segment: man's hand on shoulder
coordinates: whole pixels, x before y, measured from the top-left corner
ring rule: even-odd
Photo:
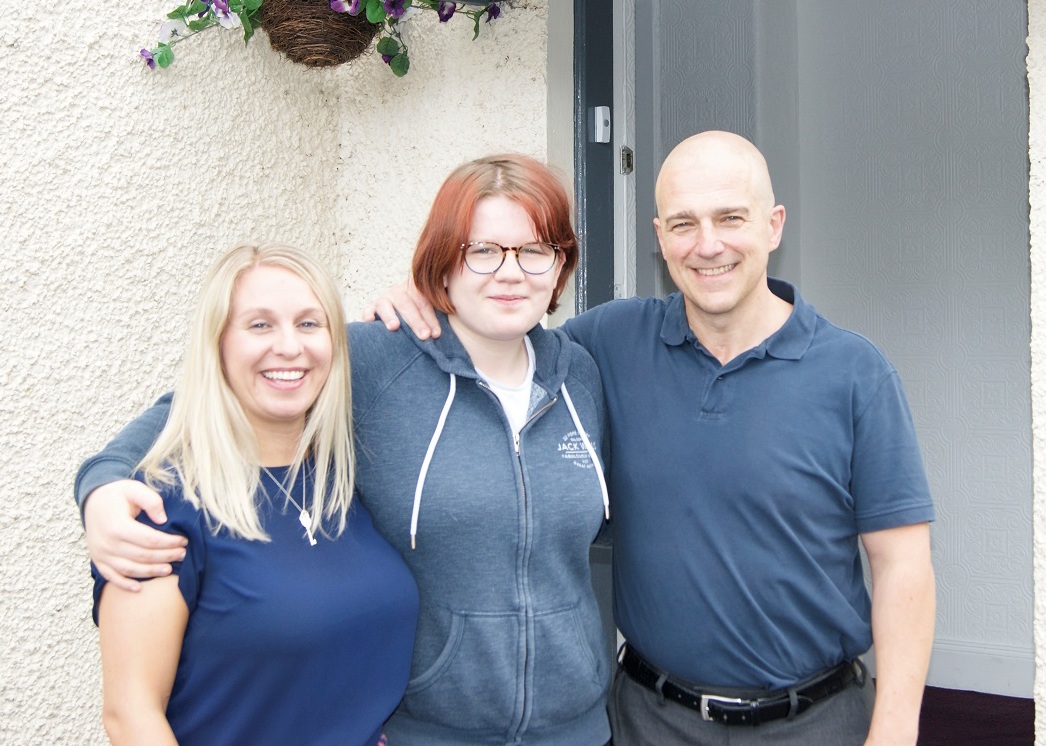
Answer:
[[[364,310],[363,321],[381,320],[389,331],[394,331],[400,329],[400,315],[405,324],[420,339],[436,338],[440,336],[441,328],[432,305],[418,291],[412,280],[388,289]]]

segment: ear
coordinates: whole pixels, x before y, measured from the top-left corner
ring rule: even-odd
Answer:
[[[776,205],[771,209],[769,223],[770,238],[769,243],[769,250],[772,251],[778,248],[781,241],[786,215],[785,207],[782,205]]]
[[[556,286],[562,273],[565,262],[565,255],[561,252],[556,252],[557,255],[556,262],[554,269],[554,280],[553,285]]]
[[[665,251],[661,224],[659,218],[655,217],[652,222],[656,233],[660,249],[663,257]]]

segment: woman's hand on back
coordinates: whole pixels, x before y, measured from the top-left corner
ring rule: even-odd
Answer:
[[[184,558],[186,541],[184,537],[160,531],[138,522],[135,517],[143,510],[157,524],[167,521],[161,496],[141,482],[127,479],[114,482],[98,487],[89,494],[84,505],[84,520],[87,545],[90,557],[101,574],[109,582],[127,591],[138,591],[141,585],[133,578],[149,578],[169,575],[172,569],[170,563]]]

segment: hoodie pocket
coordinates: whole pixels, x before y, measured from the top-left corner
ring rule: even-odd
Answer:
[[[534,655],[534,680],[531,701],[530,728],[537,728],[570,721],[587,712],[604,698],[609,680],[609,662],[602,646],[602,629],[598,611],[594,603],[579,602],[575,606],[538,615],[535,620]]]
[[[515,614],[464,614],[452,613],[446,641],[430,667],[409,682],[403,701],[403,708],[415,718],[463,730],[504,730],[519,715],[516,711],[517,692],[522,685],[524,653],[521,647],[520,618]]]

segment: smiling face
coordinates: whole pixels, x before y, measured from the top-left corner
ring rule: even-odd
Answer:
[[[765,162],[752,144],[729,133],[707,133],[686,140],[669,155],[659,176],[657,186],[658,217],[653,222],[672,279],[683,294],[691,327],[751,322],[751,316],[762,312],[763,304],[770,296],[767,284],[768,254],[779,246],[785,215],[783,206],[775,205]]]
[[[266,432],[302,430],[306,414],[316,400],[330,373],[332,354],[332,343],[328,321],[321,304],[307,283],[296,273],[282,267],[259,265],[243,272],[235,283],[228,320],[220,342],[222,367],[227,381],[261,442]]]
[[[539,275],[526,274],[519,267],[514,252],[508,252],[502,265],[495,273],[483,275],[475,273],[463,264],[444,278],[444,283],[455,312],[449,316],[452,327],[468,349],[470,342],[501,342],[518,341],[537,324],[548,308],[563,265],[562,257],[558,251],[555,265],[549,271]],[[505,196],[489,196],[477,201],[468,236],[468,242],[487,241],[510,247],[514,247],[545,240],[537,235],[533,223],[521,204]]]

